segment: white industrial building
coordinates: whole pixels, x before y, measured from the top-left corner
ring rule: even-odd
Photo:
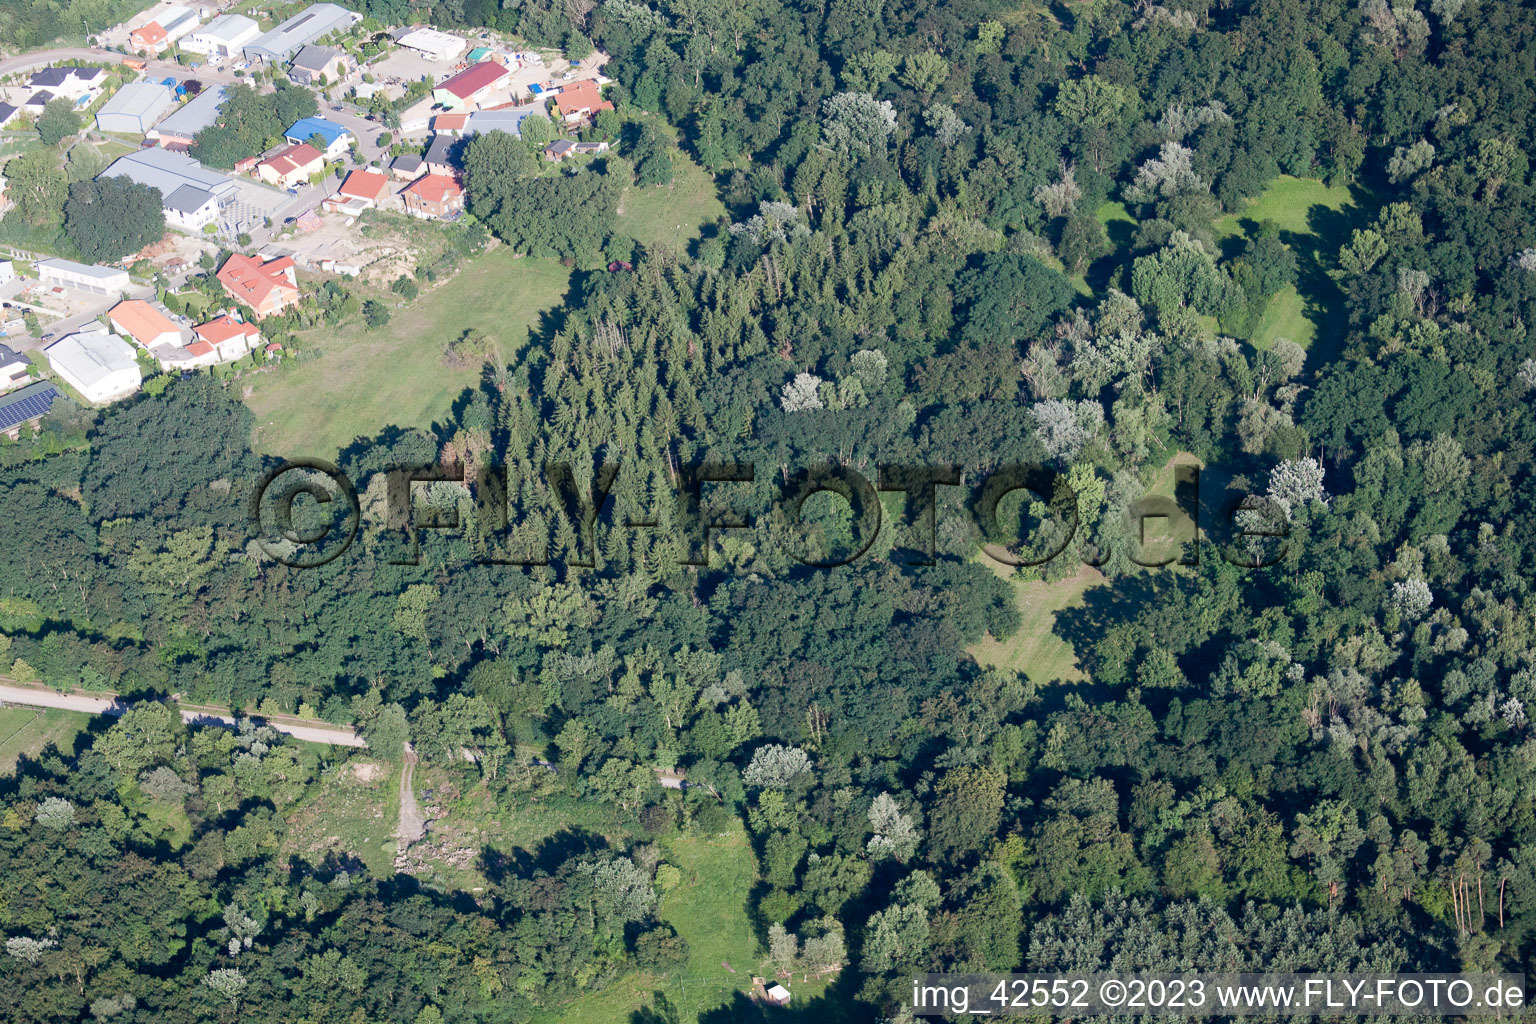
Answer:
[[[468,42],[457,36],[430,28],[423,28],[410,31],[399,37],[398,42],[401,46],[420,52],[430,60],[447,63],[456,60],[468,47]]]
[[[70,335],[48,347],[45,352],[55,372],[92,404],[102,404],[126,397],[138,390],[142,382],[142,376],[133,347],[103,327]]]
[[[199,24],[201,20],[197,11],[180,5],[166,8],[155,20],[165,32],[167,42],[174,42],[191,33]]]
[[[249,60],[260,60],[275,64],[286,61],[301,48],[336,31],[346,31],[362,19],[362,15],[331,3],[320,3],[309,7],[281,23],[268,32],[244,45],[243,54]]]
[[[258,23],[250,18],[236,14],[227,14],[216,18],[187,35],[180,43],[181,49],[218,58],[224,58],[241,51],[244,46],[256,39],[262,34]]]
[[[106,295],[120,295],[130,287],[130,278],[126,270],[109,267],[84,264],[62,259],[47,259],[36,262],[40,283],[46,287],[60,287]]]
[[[124,85],[96,113],[96,127],[103,132],[144,135],[175,102],[175,95],[172,89],[158,82],[140,81]]]

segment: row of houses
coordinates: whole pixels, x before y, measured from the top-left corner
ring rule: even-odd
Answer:
[[[259,328],[225,313],[185,331],[153,305],[142,300],[125,300],[108,312],[108,322],[122,336],[132,340],[152,356],[165,371],[197,369],[237,360],[256,348],[261,339]]]
[[[263,343],[259,327],[225,311],[188,329],[179,326],[159,308],[143,300],[131,299],[119,303],[107,313],[107,326],[98,325],[70,334],[42,350],[54,372],[91,404],[106,404],[134,394],[142,384],[142,369],[133,345],[140,347],[166,372],[189,371],[234,361],[256,350]],[[9,350],[0,345],[0,382],[7,380],[25,385],[22,391],[32,391],[30,366]],[[48,408],[32,406],[32,415],[24,416],[14,408],[8,416],[0,416],[0,430],[14,431],[20,422],[42,415]],[[269,356],[276,346],[267,346]]]
[[[203,26],[200,11],[180,5],[165,8],[152,20],[131,31],[128,37],[130,48],[157,56],[175,43],[183,50],[223,59],[240,52],[247,60],[280,63],[289,59],[302,48],[331,33],[351,29],[363,16],[332,3],[319,3],[299,11],[264,34],[254,19],[238,14],[222,14]]]
[[[146,139],[156,144],[118,159],[103,172],[102,177],[124,177],[160,191],[167,224],[185,231],[197,232],[218,221],[221,211],[239,199],[240,186],[226,175],[207,169],[186,153],[197,133],[216,121],[225,94],[223,88],[206,91],[147,133]],[[302,119],[286,129],[287,146],[262,161],[251,160],[250,168],[263,182],[289,189],[322,171],[326,159],[334,158],[349,149],[354,137],[343,127],[318,116]]]
[[[47,104],[56,99],[68,99],[76,108],[88,106],[98,98],[105,85],[107,73],[100,67],[52,66],[33,73],[28,79],[27,87],[33,90],[21,104],[0,103],[0,129],[23,116],[36,116],[42,113]]]
[[[464,208],[464,196],[453,152],[461,139],[485,132],[500,131],[519,137],[524,118],[543,111],[543,102],[464,110],[487,98],[505,74],[505,68],[491,60],[476,64],[439,84],[434,94],[452,98],[445,104],[458,109],[437,115],[432,121],[433,137],[422,155],[404,154],[390,163],[392,174],[412,181],[400,194],[406,213],[420,218],[433,219],[455,216]],[[563,90],[555,98],[557,108],[566,122],[581,120],[613,106],[601,97],[598,83],[588,80]],[[560,162],[571,156],[604,153],[610,148],[606,141],[588,142],[559,139],[543,149],[545,160]],[[332,209],[364,208],[361,201],[341,189],[336,196]]]

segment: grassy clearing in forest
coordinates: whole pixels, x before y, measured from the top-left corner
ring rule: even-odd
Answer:
[[[43,709],[21,706],[0,708],[0,774],[10,774],[21,756],[36,757],[51,741],[64,753],[72,752],[74,737],[84,730],[94,716],[60,709]]]
[[[632,185],[624,191],[614,226],[614,233],[627,235],[648,246],[662,244],[681,250],[699,236],[704,226],[724,215],[725,209],[717,194],[712,176],[681,150],[673,150],[674,178],[669,184],[642,188]],[[657,129],[670,137],[674,133],[659,123]]]
[[[1105,583],[1105,578],[1096,570],[1083,565],[1074,576],[1056,582],[1022,581],[1011,575],[1022,620],[1020,627],[1010,638],[1000,641],[988,635],[969,649],[979,664],[1023,673],[1037,685],[1057,681],[1078,682],[1086,678],[1078,666],[1076,654],[1070,644],[1054,632],[1056,614],[1065,609],[1082,606],[1085,592],[1091,587]]]
[[[342,858],[351,854],[366,865],[371,876],[386,877],[393,874],[394,836],[399,816],[398,765],[361,757],[338,765],[331,773],[314,783],[304,801],[287,813],[288,831],[283,846],[283,854],[295,853],[312,864],[321,864],[331,852]]]
[[[1326,271],[1362,216],[1363,193],[1349,186],[1329,186],[1320,180],[1280,176],[1242,210],[1218,219],[1214,225],[1218,244],[1227,251],[1239,237],[1254,235],[1266,221],[1274,225],[1297,258],[1297,284],[1283,289],[1270,300],[1251,342],[1259,349],[1269,348],[1282,336],[1310,349],[1333,309],[1337,309],[1342,296]]]
[[[386,426],[429,428],[448,419],[454,401],[466,387],[474,387],[480,378],[481,366],[448,367],[443,360],[446,345],[470,329],[478,329],[504,342],[503,357],[513,362],[542,315],[562,302],[571,272],[554,259],[519,258],[506,248],[497,248],[468,262],[450,279],[397,310],[384,328],[369,329],[357,319],[331,334],[328,328],[310,332],[309,341],[320,349],[318,356],[251,377],[245,399],[257,418],[254,447],[262,453],[332,458],[358,436],[371,436]]]
[[[657,1006],[663,998],[676,1013],[677,1024],[695,1024],[701,1014],[729,1004],[737,994],[751,991],[751,977],[760,967],[761,952],[748,915],[748,895],[757,878],[754,856],[745,832],[738,827],[720,835],[708,837],[676,837],[662,842],[666,861],[681,870],[682,882],[662,898],[658,913],[689,945],[689,960],[681,970],[665,976],[632,973],[566,1007],[548,1019],[553,1024],[617,1024],[631,1019],[631,1014]],[[826,989],[826,982],[806,982],[797,977],[788,981],[797,1003],[814,999]]]

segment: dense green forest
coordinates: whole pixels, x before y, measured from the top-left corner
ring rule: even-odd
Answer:
[[[152,6],[152,0],[10,0],[0,5],[0,44],[6,47],[8,52],[31,49],[64,39],[83,39],[125,21]]]
[[[897,1020],[911,972],[1107,969],[1536,970],[1536,602],[1536,420],[1536,228],[1529,161],[1536,134],[1536,18],[1517,2],[1084,3],[1045,9],[988,3],[369,3],[378,20],[478,24],[606,50],[620,111],[664,117],[717,183],[731,215],[684,252],[613,236],[617,165],[540,178],[494,137],[468,147],[469,213],[504,245],[535,255],[633,260],[633,272],[576,271],[567,300],[528,337],[458,339],[487,365],[441,424],[357,438],[340,459],[361,494],[364,528],[353,549],[318,569],[287,568],[250,538],[246,503],[264,468],[241,397],[200,376],[98,414],[60,405],[36,438],[0,448],[10,557],[0,561],[0,651],[12,677],[354,721],[381,757],[416,754],[507,809],[538,799],[598,809],[599,823],[531,847],[484,848],[479,893],[282,852],[287,808],[336,765],[265,730],[189,730],[153,706],[31,761],[0,785],[0,979],[23,1021],[525,1021],[640,972],[662,985],[688,951],[655,907],[670,879],[658,843],[746,826],[758,877],[744,907],[769,973],[828,982],[791,1011],[725,1005],[699,1019]],[[1250,570],[1200,544],[1181,566],[1143,569],[1130,511],[1180,451],[1203,462],[1202,504],[1251,498],[1241,523],[1289,532]],[[796,556],[863,545],[847,505],[814,497],[797,531],[779,491],[798,472],[833,463],[876,481],[882,466],[954,466],[963,486],[941,487],[931,536],[895,492],[867,556],[830,570]],[[1018,583],[1073,577],[1086,562],[1106,579],[1055,620],[1087,678],[1047,681],[980,665],[969,650],[1019,629]],[[460,483],[431,484],[418,514],[459,514],[461,530],[427,532],[416,560],[386,524],[386,468],[438,461],[507,466],[506,508]],[[1008,464],[1048,465],[1071,489],[1000,505],[1026,566],[1002,576],[979,553],[977,481]],[[753,464],[755,480],[704,489],[703,515],[755,514],[753,529],[721,531],[705,566],[680,564],[678,501],[691,466]],[[1283,175],[1347,189],[1349,204],[1254,220],[1248,205]],[[611,502],[589,531],[543,468],[555,462],[583,481],[620,464]],[[1315,332],[1272,338],[1260,326],[1278,295],[1295,294]],[[272,330],[326,322],[323,288]],[[662,789],[655,769],[685,770],[689,789]],[[170,808],[189,822],[184,838],[158,827]]]

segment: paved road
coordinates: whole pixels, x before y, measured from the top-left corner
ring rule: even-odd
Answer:
[[[124,54],[98,48],[73,47],[36,51],[0,59],[0,75],[42,68],[61,60],[75,60],[99,63],[121,63]],[[236,80],[231,72],[216,70],[206,64],[194,70],[180,65],[173,61],[149,60],[144,75],[156,74],[158,78],[171,74],[179,79],[194,78],[204,83],[226,84]]]
[[[56,708],[91,714],[121,715],[131,706],[115,697],[98,697],[60,694],[54,691],[0,683],[0,701],[37,707]],[[278,718],[267,718],[264,723],[277,730],[304,741],[359,748],[368,746],[352,729],[333,726],[306,725]],[[237,720],[225,709],[180,707],[180,714],[187,723],[235,725]]]
[[[46,345],[97,321],[100,315],[108,311],[120,301],[116,296],[104,297],[87,311],[49,323],[42,331],[41,344]],[[151,286],[132,286],[123,295],[127,298],[148,299],[153,298],[157,291]]]

